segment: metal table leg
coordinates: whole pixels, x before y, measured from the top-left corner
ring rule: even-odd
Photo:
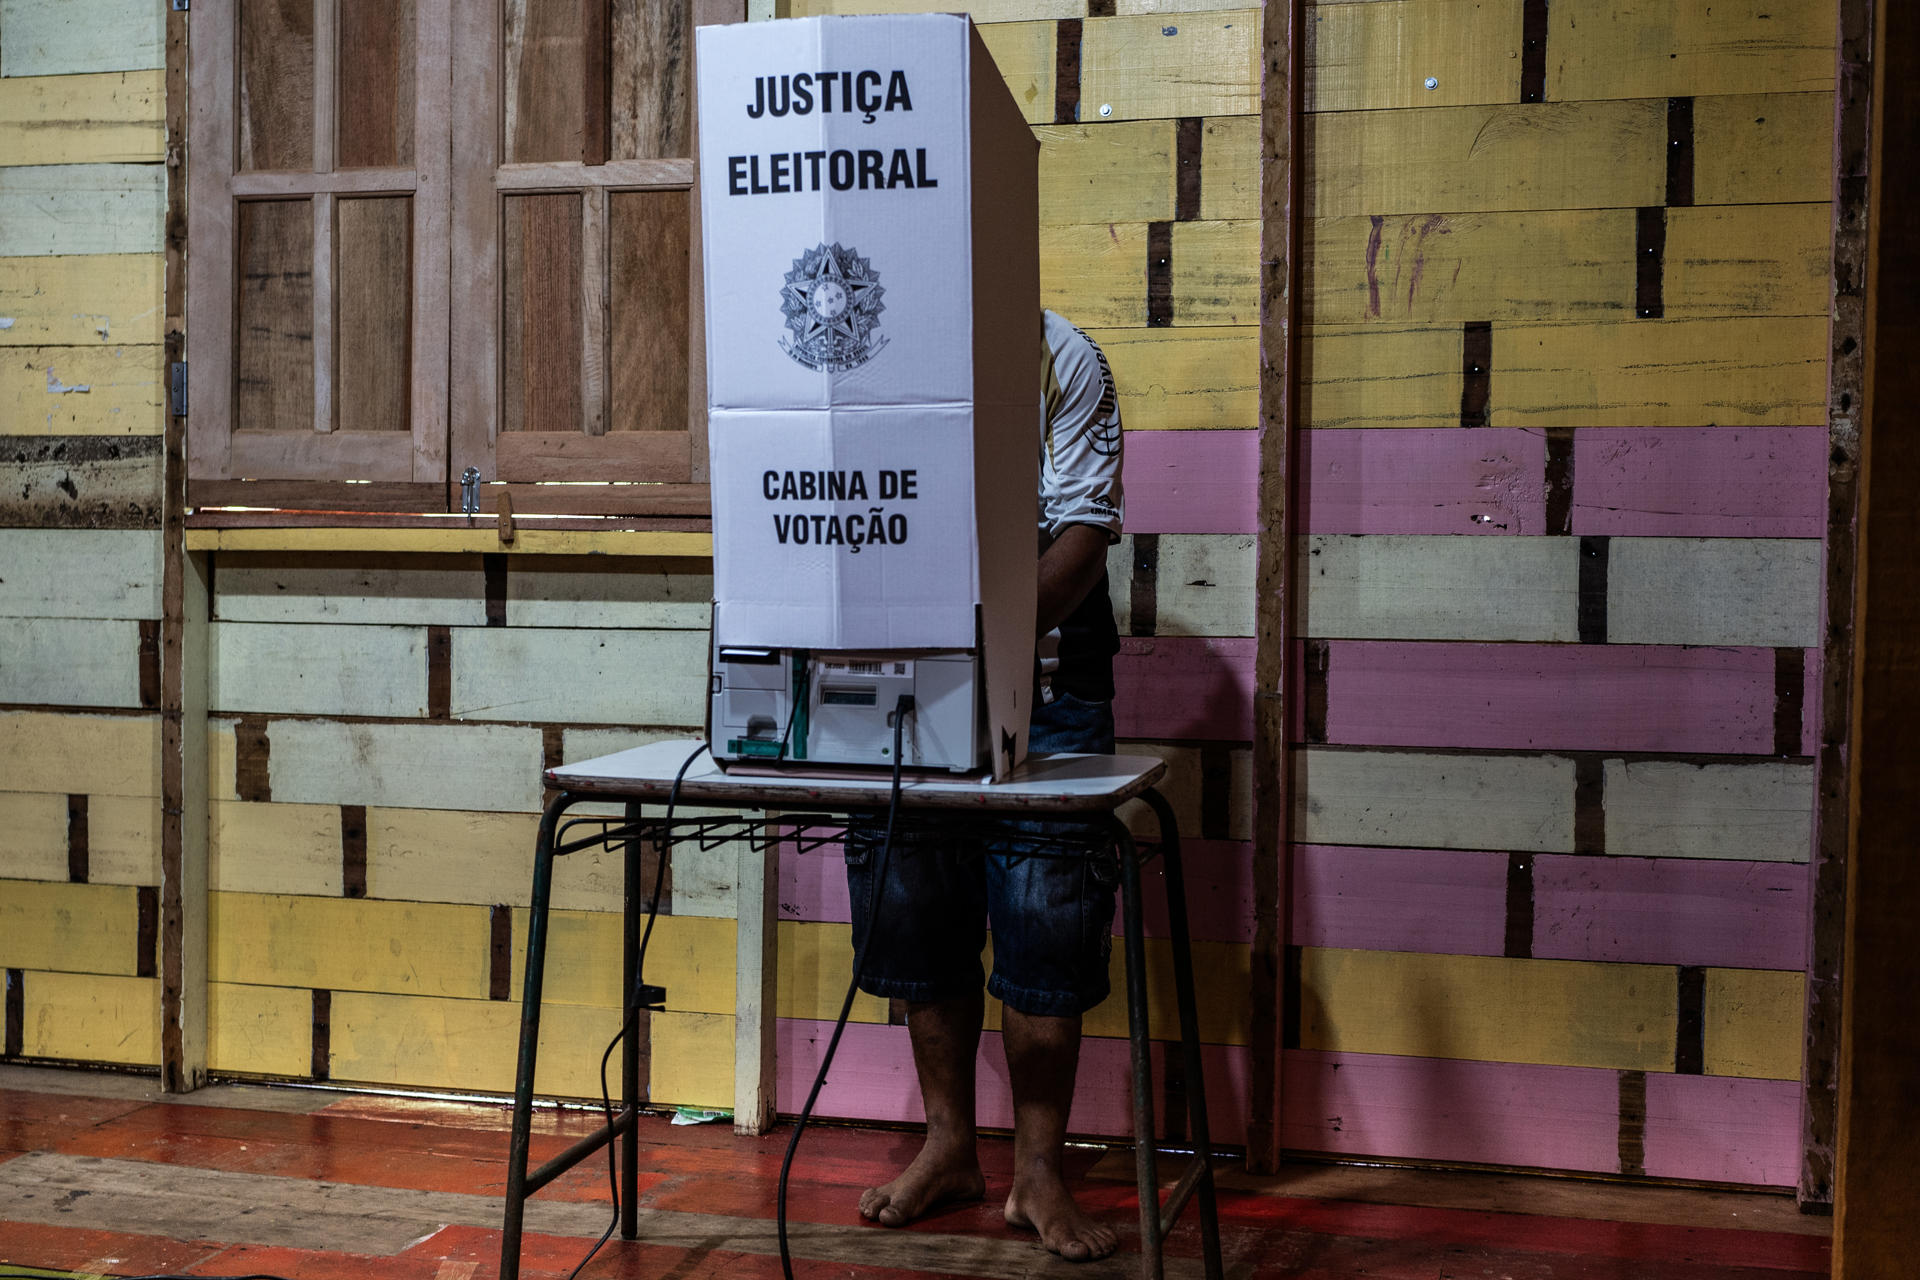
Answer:
[[[1159,1208],[1157,1162],[1145,960],[1143,939],[1138,850],[1130,833],[1123,823],[1113,820],[1120,865],[1122,907],[1136,1160],[1141,1240],[1141,1274],[1144,1280],[1162,1280],[1162,1234]]]
[[[544,965],[556,830],[561,814],[576,801],[577,797],[562,791],[548,805],[541,820],[537,841],[522,999],[522,1020],[504,1216],[500,1280],[517,1280],[528,1177],[532,1097],[538,1046]]]
[[[623,1018],[630,1029],[622,1043],[622,1117],[634,1117],[621,1149],[621,1238],[631,1240],[637,1237],[637,1204],[639,1073],[639,1038],[637,1033],[638,965],[642,915],[648,889],[642,882],[644,842],[635,835],[624,842]],[[636,802],[626,804],[624,817],[629,829],[638,825],[644,806]]]
[[[1155,812],[1161,831],[1160,853],[1163,861],[1171,931],[1176,995],[1183,1047],[1190,1136],[1196,1151],[1193,1160],[1169,1197],[1161,1232],[1168,1231],[1184,1207],[1186,1197],[1197,1190],[1205,1272],[1207,1280],[1220,1280],[1223,1275],[1204,1077],[1191,958],[1188,915],[1176,817],[1158,790],[1149,789],[1142,797]]]

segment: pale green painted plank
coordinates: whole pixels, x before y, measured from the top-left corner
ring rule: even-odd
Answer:
[[[154,253],[162,250],[166,173],[163,165],[93,164],[0,167],[0,257]]]
[[[164,63],[166,5],[158,0],[0,0],[0,76],[53,75],[162,68]]]
[[[128,619],[0,618],[0,703],[71,707],[140,708],[139,649],[139,623]]]
[[[45,617],[149,619],[160,616],[161,538],[158,531],[27,529],[0,529],[0,617]]]

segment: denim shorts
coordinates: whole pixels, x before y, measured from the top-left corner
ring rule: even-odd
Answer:
[[[1111,835],[1104,822],[1008,820],[992,824],[983,838],[959,839],[938,831],[938,820],[921,819],[919,831],[896,831],[859,987],[875,996],[925,1002],[953,999],[978,990],[983,978],[982,954],[989,918],[993,929],[993,971],[986,990],[1006,1005],[1031,1016],[1073,1016],[1106,999],[1118,866]],[[1030,751],[1112,753],[1114,729],[1110,702],[1081,700],[1063,693],[1033,712]],[[846,860],[856,946],[865,927],[884,828],[884,814],[877,821],[850,824]]]

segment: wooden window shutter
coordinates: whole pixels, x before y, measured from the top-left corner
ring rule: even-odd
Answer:
[[[444,509],[447,482],[450,211],[450,0],[196,0],[190,26],[188,346],[190,500],[199,505],[238,503],[311,507]]]
[[[742,20],[742,0],[481,0],[463,7],[454,36],[455,60],[451,411],[454,472],[477,466],[488,485],[505,482],[516,511],[706,515],[704,365],[693,103],[693,28],[697,22]]]

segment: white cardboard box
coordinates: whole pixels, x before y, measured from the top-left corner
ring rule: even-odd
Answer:
[[[1037,237],[1037,144],[967,17],[925,14],[814,18],[698,28],[697,58],[717,640],[721,645],[853,650],[982,648],[996,777],[1023,759],[1032,680],[1041,342]]]

